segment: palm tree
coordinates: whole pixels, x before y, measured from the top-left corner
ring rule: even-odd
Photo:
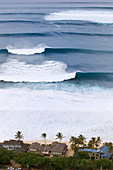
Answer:
[[[96,142],[96,147],[99,147],[101,143],[102,139],[99,137],[101,136],[97,137]]]
[[[102,140],[100,137],[95,138],[97,137],[92,137],[89,141],[88,145],[89,147],[95,149],[93,148],[98,148]]]
[[[89,140],[88,145],[89,147],[94,149],[95,147],[96,142],[96,138],[94,137],[93,137]]]
[[[56,137],[57,140],[58,138],[60,143],[61,141],[64,137],[62,133],[58,132],[56,135],[57,139]]]
[[[70,139],[71,147],[74,151],[75,153],[78,149],[80,140],[77,138],[73,136],[72,135]]]
[[[15,137],[15,139],[18,139],[19,141],[24,138],[24,137],[21,131],[17,131]]]
[[[45,146],[46,144],[46,138],[47,134],[46,133],[42,133],[42,137],[43,137],[45,141]]]
[[[85,142],[86,139],[82,134],[78,136],[79,144],[84,145],[85,145],[86,140]]]

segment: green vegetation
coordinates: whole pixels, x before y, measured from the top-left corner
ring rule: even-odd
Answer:
[[[81,152],[80,154],[79,152],[79,156],[75,157],[66,157],[68,158],[63,157],[59,157],[47,158],[42,155],[30,153],[19,153],[14,159],[14,161],[22,165],[22,167],[28,167],[26,166],[33,167],[34,167],[38,169],[49,170],[74,170],[72,169],[77,170],[95,170],[93,169],[97,170],[101,167],[105,170],[110,169],[108,170],[112,170],[113,168],[113,163],[110,161],[106,159],[95,160],[94,162],[88,159],[88,155]]]
[[[79,151],[81,152],[76,152],[77,156],[76,158],[81,159],[89,159],[89,156],[87,152],[85,152]]]
[[[15,136],[15,140],[16,139],[20,140],[24,138],[24,137],[21,131],[17,131]]]
[[[0,148],[0,164],[10,164],[10,160],[13,159],[14,155],[12,151],[9,151],[3,148]]]

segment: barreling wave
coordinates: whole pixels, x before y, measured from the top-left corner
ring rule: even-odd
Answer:
[[[12,59],[14,60],[9,60],[5,63],[2,64],[0,69],[0,79],[1,81],[12,82],[60,82],[65,80],[69,80],[70,79],[75,78],[76,72],[67,72],[67,66],[65,63],[56,61],[46,61],[39,65],[26,64],[25,62],[20,62],[16,60]]]
[[[48,14],[50,15],[45,16],[45,20],[53,21],[56,20],[76,20],[87,21],[97,23],[102,23],[113,24],[113,12],[110,10],[71,10],[69,11],[55,12]]]
[[[33,48],[25,48],[21,49],[15,48],[11,46],[9,46],[5,49],[0,49],[0,53],[6,53],[20,55],[31,55],[45,53],[45,54],[56,53],[81,53],[96,54],[113,54],[113,50],[108,50],[110,51],[104,50],[97,50],[87,49],[71,48],[60,48],[48,47],[47,45],[43,44],[39,44],[39,45]]]

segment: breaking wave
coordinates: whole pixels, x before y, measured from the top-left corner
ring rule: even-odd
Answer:
[[[27,64],[24,62],[20,62],[16,60],[12,59],[14,60],[9,60],[5,63],[2,64],[0,70],[0,79],[4,81],[11,82],[59,82],[70,79],[75,78],[76,72],[72,72],[70,73],[66,71],[67,67],[67,65],[61,62],[55,61],[46,61],[41,64],[42,65],[37,65]]]
[[[89,53],[98,54],[113,54],[113,50],[98,50],[88,49],[72,48],[65,48],[53,47],[49,47],[43,44],[42,46],[41,44],[33,48],[25,48],[21,49],[15,48],[11,46],[6,47],[6,49],[0,49],[0,53],[9,53],[19,55],[31,55],[45,53],[47,54],[52,53],[86,53],[91,54]]]
[[[111,23],[109,24],[113,23],[113,12],[109,10],[68,10],[70,11],[55,12],[48,14],[50,15],[45,16],[45,20],[50,20],[48,21],[55,20],[79,20],[92,22],[101,23]]]
[[[39,45],[33,48],[27,48],[19,49],[18,47],[18,49],[11,46],[8,46],[7,49],[9,53],[20,55],[35,55],[33,54],[39,53],[39,54],[44,52],[46,47],[48,47],[44,44],[39,44]]]

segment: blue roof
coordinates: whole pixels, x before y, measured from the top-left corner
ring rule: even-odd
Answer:
[[[100,150],[94,149],[85,148],[83,149],[78,149],[79,153],[80,151],[85,152],[98,153],[100,152]]]
[[[108,149],[109,147],[105,145],[106,146],[100,147],[100,150],[101,154],[102,152],[101,157],[105,157],[110,158],[110,152],[109,154]],[[107,152],[108,152],[108,153],[107,154]]]

